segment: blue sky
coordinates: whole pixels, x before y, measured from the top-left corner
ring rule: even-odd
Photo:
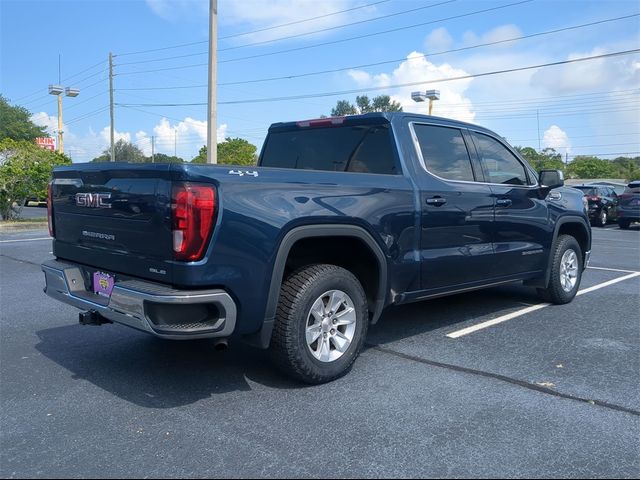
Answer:
[[[354,100],[357,94],[388,94],[403,104],[404,109],[424,113],[427,105],[411,102],[410,93],[415,90],[441,89],[441,100],[435,103],[434,114],[469,121],[494,129],[515,145],[554,147],[564,155],[597,154],[611,159],[620,154],[640,155],[640,57],[639,53],[449,82],[443,79],[542,64],[640,48],[640,15],[511,42],[506,40],[640,13],[638,1],[574,1],[366,0],[219,0],[218,107],[219,136],[243,137],[260,147],[270,123],[328,115],[338,99]],[[47,95],[47,85],[58,81],[58,54],[62,59],[62,84],[82,89],[79,97],[64,99],[65,149],[76,162],[88,161],[107,147],[109,125],[107,67],[108,52],[115,53],[116,137],[130,140],[149,154],[152,134],[156,139],[157,151],[190,159],[206,141],[206,105],[157,106],[153,104],[206,104],[207,61],[208,7],[207,0],[23,1],[2,0],[0,7],[0,92],[13,102],[29,108],[35,122],[57,129],[55,97]],[[258,103],[251,100],[291,96],[307,97]],[[360,91],[343,95],[309,96],[352,90]],[[398,84],[430,82],[401,88]]]

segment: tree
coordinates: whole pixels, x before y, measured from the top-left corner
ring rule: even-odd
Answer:
[[[611,161],[613,167],[615,171],[614,178],[623,178],[629,181],[640,179],[640,157],[618,157]]]
[[[219,164],[242,165],[248,166],[255,165],[257,160],[256,152],[258,148],[244,139],[227,137],[224,142],[217,144],[217,159]]]
[[[161,153],[156,153],[153,160],[156,163],[182,163],[185,161],[181,158],[176,156],[171,156]],[[152,158],[147,156],[145,159],[146,162],[151,162]]]
[[[331,116],[340,116],[362,114],[373,112],[398,112],[402,111],[402,106],[397,102],[391,100],[390,96],[386,95],[381,95],[373,98],[373,102],[371,102],[368,96],[356,96],[356,105],[351,104],[348,100],[339,100],[331,112]]]
[[[615,169],[611,161],[592,156],[576,156],[572,162],[568,165],[567,170],[572,178],[590,179],[599,178],[611,178],[615,173]]]
[[[244,139],[227,137],[225,141],[217,144],[217,157],[218,164],[239,165],[248,166],[255,165],[257,160],[256,152],[258,148]],[[207,164],[207,147],[203,146],[200,150],[198,155],[192,159],[191,163],[203,164]]]
[[[147,158],[139,147],[123,139],[119,139],[114,145],[115,161],[122,162],[143,163],[147,161]],[[103,151],[102,155],[93,159],[92,162],[107,162],[111,160],[110,148],[108,148]]]
[[[206,164],[207,162],[207,147],[206,145],[202,147],[201,147],[199,151],[199,154],[191,160],[191,163],[200,164]]]
[[[531,147],[524,147],[516,146],[515,148],[528,162],[532,166],[538,171],[545,169],[564,170],[565,166],[562,160],[561,154],[556,152],[554,148],[546,148],[540,152]]]
[[[50,180],[53,167],[59,165],[71,165],[71,159],[63,154],[46,150],[41,148],[31,141],[5,139],[0,141],[0,216],[4,220],[18,217],[24,205],[29,197],[46,198],[47,194],[47,185]]]
[[[15,140],[20,140],[33,141],[38,137],[49,137],[46,131],[46,127],[38,126],[30,120],[31,113],[26,108],[19,106],[11,106],[4,97],[0,94],[0,140],[7,138]]]

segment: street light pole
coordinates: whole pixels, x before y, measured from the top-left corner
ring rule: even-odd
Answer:
[[[411,97],[416,102],[424,102],[427,98],[429,101],[429,105],[428,114],[432,116],[433,102],[435,100],[440,100],[440,90],[429,90],[425,92],[417,91],[419,92],[412,92]]]
[[[58,147],[57,151],[62,154],[64,153],[63,138],[63,132],[62,101],[62,95],[58,93],[57,97],[58,117]]]
[[[75,97],[79,95],[79,90],[74,88],[64,87],[61,85],[49,85],[49,94],[57,96],[58,114],[57,151],[60,153],[64,153],[63,136],[63,125],[62,98],[63,94],[70,97]]]
[[[207,144],[207,163],[213,164],[217,164],[217,100],[217,0],[209,0],[209,32],[208,89],[208,121]]]

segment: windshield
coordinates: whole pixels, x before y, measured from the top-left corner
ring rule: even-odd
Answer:
[[[573,187],[582,190],[584,195],[594,196],[598,194],[597,189],[593,187],[589,187],[580,186],[576,187]]]

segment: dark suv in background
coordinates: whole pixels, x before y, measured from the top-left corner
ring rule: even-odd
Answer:
[[[604,227],[610,221],[615,221],[618,217],[618,209],[619,199],[613,187],[604,185],[582,185],[573,187],[583,191],[583,193],[588,202],[588,213],[591,223],[595,226]]]
[[[619,201],[617,210],[618,214],[618,224],[621,229],[629,229],[631,222],[640,222],[640,179],[629,183],[625,189],[624,193],[618,197]]]

